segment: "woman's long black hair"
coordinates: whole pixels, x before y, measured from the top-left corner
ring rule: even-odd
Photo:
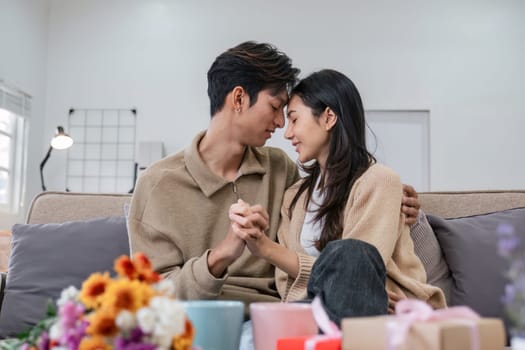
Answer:
[[[304,104],[311,109],[314,117],[319,118],[328,106],[337,116],[337,121],[332,129],[329,144],[329,153],[327,158],[325,171],[322,175],[320,165],[316,162],[310,165],[302,165],[303,170],[308,174],[291,203],[290,215],[300,196],[306,189],[307,193],[306,209],[310,200],[318,177],[322,176],[320,183],[324,197],[315,216],[315,221],[323,223],[320,238],[315,243],[316,248],[321,250],[331,241],[341,238],[343,230],[343,218],[345,206],[352,187],[355,182],[376,160],[366,147],[366,125],[363,105],[359,92],[351,80],[343,74],[334,70],[321,70],[310,75],[304,79],[292,90],[291,95],[300,97]]]

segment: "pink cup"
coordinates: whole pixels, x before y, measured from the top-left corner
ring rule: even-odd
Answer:
[[[250,312],[253,328],[253,334],[255,350],[272,350],[276,349],[278,339],[282,338],[295,337],[314,335],[318,334],[318,327],[313,317],[311,305],[302,303],[257,302],[250,304]]]

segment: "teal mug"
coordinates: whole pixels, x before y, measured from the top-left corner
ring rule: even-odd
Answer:
[[[196,300],[194,301],[183,301],[182,304],[186,311],[188,317],[194,326],[195,332],[195,336],[193,346],[205,350],[238,350],[242,331],[244,315],[244,303],[237,301],[215,300]]]

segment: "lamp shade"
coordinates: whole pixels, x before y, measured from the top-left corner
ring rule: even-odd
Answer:
[[[52,138],[50,143],[52,148],[61,150],[62,149],[66,149],[72,146],[73,142],[73,139],[66,133],[64,131],[63,127],[59,126],[58,125],[57,130],[55,136]]]

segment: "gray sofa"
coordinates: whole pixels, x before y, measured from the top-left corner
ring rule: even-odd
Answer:
[[[431,192],[419,194],[421,205],[430,222],[441,233],[435,235],[424,219],[421,224],[419,236],[415,238],[416,251],[420,256],[425,266],[430,281],[443,287],[446,291],[447,300],[453,304],[455,290],[465,277],[462,264],[467,263],[467,269],[477,265],[482,266],[489,259],[487,255],[497,256],[495,249],[496,230],[489,225],[488,231],[489,241],[461,232],[447,232],[463,227],[472,228],[480,238],[483,233],[475,224],[481,219],[493,223],[493,213],[510,210],[512,218],[525,219],[525,214],[519,208],[525,208],[525,190],[512,191]],[[34,197],[25,223],[32,225],[21,225],[18,229],[30,230],[26,236],[35,235],[38,230],[61,228],[69,222],[91,220],[103,217],[114,216],[122,217],[117,225],[124,226],[125,233],[124,207],[129,204],[131,196],[126,194],[103,194],[52,192],[44,192]],[[77,256],[94,254],[94,261],[99,262],[104,258],[110,262],[117,256],[103,256],[115,254],[123,250],[122,245],[127,243],[127,237],[122,238],[122,233],[107,241],[102,247],[83,248],[92,236],[105,235],[103,226],[98,226],[96,230],[84,233],[82,237],[69,242],[67,246],[58,249],[59,253],[53,248],[46,248],[50,257],[60,254]],[[10,308],[3,292],[18,293],[9,289],[9,283],[21,283],[11,274],[16,265],[10,260],[8,279],[3,273],[1,283],[0,300],[4,299],[0,311],[0,328],[11,323],[4,314],[4,309]],[[473,307],[477,309],[477,303],[490,304],[488,309],[482,306],[481,315],[502,317],[502,306],[499,301],[500,296],[488,294],[489,301],[473,295],[466,295],[466,301],[475,300]],[[66,275],[61,269],[76,265],[67,261],[56,263],[50,272],[46,268],[47,255],[45,250],[41,250],[34,254],[43,254],[41,260],[36,263],[40,269],[52,277]],[[504,260],[498,260],[493,273],[499,280],[499,284],[504,283]],[[485,270],[471,272],[474,279],[484,278],[486,285],[493,284]],[[82,276],[76,276],[78,281],[82,281],[87,273],[97,271],[87,263],[83,263]],[[116,240],[120,240],[120,247],[105,254],[104,247],[113,245]],[[488,249],[489,253],[476,254],[478,243],[487,245],[478,249]],[[17,258],[28,254],[19,247]],[[56,287],[62,289],[71,283],[65,276],[64,285]],[[502,218],[496,216],[496,221],[507,220],[506,215]],[[465,251],[456,251],[458,246],[465,247]],[[38,287],[32,289],[32,293],[38,293]],[[106,225],[106,222],[97,222],[97,225]],[[487,222],[482,225],[487,232]],[[31,320],[19,320],[30,324]],[[57,226],[42,225],[51,223]],[[46,239],[43,233],[41,241]],[[112,222],[114,228],[118,223]],[[470,249],[472,253],[464,253]],[[465,222],[465,217],[471,221]],[[519,229],[525,230],[525,225]]]

